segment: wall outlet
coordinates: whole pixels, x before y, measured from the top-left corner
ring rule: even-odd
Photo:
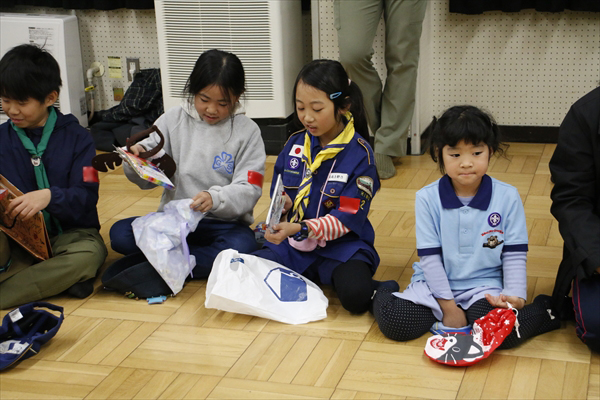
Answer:
[[[139,58],[127,58],[126,61],[126,66],[128,81],[132,82],[134,77],[139,71],[140,73],[140,67]]]

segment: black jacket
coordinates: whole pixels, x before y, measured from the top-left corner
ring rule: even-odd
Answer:
[[[576,102],[571,108],[560,127],[558,143],[549,165],[553,180],[555,184],[551,194],[552,200],[551,212],[558,221],[560,232],[564,240],[563,259],[560,265],[555,284],[553,299],[558,312],[564,318],[568,316],[567,310],[572,307],[566,301],[573,278],[577,276],[581,279],[590,277],[600,265],[600,87],[595,89]]]

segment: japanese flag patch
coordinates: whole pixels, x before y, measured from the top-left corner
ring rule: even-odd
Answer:
[[[290,156],[298,157],[302,157],[303,151],[303,145],[302,145],[297,144],[293,145],[289,153]]]

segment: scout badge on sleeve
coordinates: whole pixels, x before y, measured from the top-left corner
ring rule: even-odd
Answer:
[[[21,361],[37,354],[42,346],[55,336],[64,319],[63,308],[46,302],[33,302],[22,306],[13,310],[4,316],[0,330],[0,370],[3,370]],[[43,308],[59,312],[59,316],[45,310]]]
[[[519,324],[517,319],[518,311],[509,304],[509,309],[496,308],[474,322],[471,334],[449,333],[431,336],[427,341],[424,351],[427,356],[438,363],[454,366],[468,366],[476,363],[488,357],[504,340],[512,331],[514,326],[519,337]]]
[[[176,164],[170,155],[166,154],[162,149],[165,141],[163,134],[155,125],[150,128],[137,133],[127,139],[127,152],[129,152],[132,145],[145,138],[150,136],[151,132],[156,132],[160,138],[159,144],[154,148],[148,151],[139,153],[139,158],[151,160],[154,165],[164,172],[169,179],[173,176],[176,170]],[[110,169],[114,169],[122,163],[122,158],[116,152],[96,155],[92,160],[92,165],[97,171],[106,172]]]

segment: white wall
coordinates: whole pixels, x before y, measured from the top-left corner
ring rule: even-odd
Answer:
[[[2,12],[50,14],[72,14],[78,17],[84,71],[95,61],[101,62],[105,68],[105,75],[96,81],[97,87],[95,110],[105,110],[119,103],[113,99],[113,88],[118,87],[126,90],[131,83],[127,81],[126,66],[126,57],[140,58],[140,69],[160,68],[155,10],[142,10],[120,9],[108,11],[90,10],[70,10],[55,8],[21,6],[9,8],[0,8]],[[302,53],[307,63],[312,56],[310,14],[306,13],[302,19],[304,35]],[[116,56],[121,57],[123,79],[109,78],[108,71],[108,56]]]
[[[424,0],[429,2],[422,40],[419,85],[418,121],[422,127],[435,115],[454,104],[469,103],[484,107],[494,115],[500,124],[513,125],[558,126],[572,103],[600,83],[600,13],[570,12],[553,14],[527,10],[516,13],[491,12],[472,16],[448,13],[448,0]],[[107,67],[108,56],[121,56],[124,78],[120,79],[109,78],[107,73],[101,78],[95,110],[106,109],[118,103],[113,100],[112,87],[128,87],[125,68],[125,57],[140,57],[141,68],[159,68],[159,61],[154,10],[130,10],[122,9],[111,11],[53,9],[37,7],[17,7],[1,10],[7,12],[25,12],[75,14],[79,19],[84,70],[94,61],[99,61]],[[333,0],[312,0],[313,57],[338,59],[337,34],[333,24]],[[383,72],[383,24],[380,24],[374,45],[376,66]],[[310,16],[304,16],[305,34],[304,58],[310,58]]]
[[[118,87],[126,90],[131,83],[127,80],[126,63],[126,57],[140,58],[140,69],[159,68],[158,42],[157,37],[154,10],[139,10],[121,9],[110,11],[88,10],[68,10],[59,8],[27,7],[2,8],[2,12],[11,12],[49,14],[72,14],[77,16],[79,25],[83,67],[84,72],[89,68],[92,62],[99,61],[105,68],[105,74],[100,78],[96,78],[97,92],[95,96],[95,110],[107,109],[119,103],[113,99],[113,88]],[[121,57],[122,79],[110,78],[108,72],[108,56]]]
[[[501,125],[558,126],[574,101],[600,84],[600,13],[566,11],[561,13],[543,13],[528,9],[517,13],[488,12],[481,15],[465,15],[448,13],[448,0],[430,0],[428,6],[422,39],[419,77],[418,112],[421,129],[425,127],[433,115],[438,115],[449,106],[468,103],[487,108]],[[313,28],[320,40],[313,40],[316,57],[338,59],[337,33],[333,24],[333,0],[313,0],[313,12],[318,13],[319,25]],[[380,73],[384,70],[383,24],[380,24],[374,45],[375,51],[374,62]]]

